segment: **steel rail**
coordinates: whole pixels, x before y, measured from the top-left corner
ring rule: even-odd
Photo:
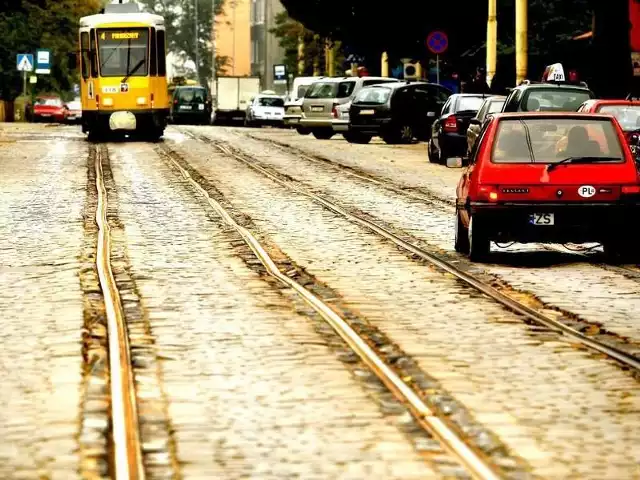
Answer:
[[[237,223],[219,202],[213,199],[209,194],[169,153],[167,157],[182,175],[222,218],[229,225],[237,231],[270,275],[294,291],[325,320],[386,386],[392,392],[406,404],[420,425],[438,439],[449,452],[458,459],[473,477],[479,480],[496,480],[500,478],[484,458],[461,439],[456,432],[437,416],[406,382],[405,383],[358,334],[350,325],[329,306],[299,283],[289,277],[281,271],[263,247],[251,232]]]
[[[121,299],[116,284],[111,265],[111,237],[107,214],[107,193],[104,181],[102,162],[102,149],[98,146],[95,160],[96,186],[98,199],[95,219],[99,230],[98,235],[96,263],[100,286],[103,294],[107,323],[110,377],[112,434],[114,471],[117,480],[141,480],[145,478],[139,434],[139,425],[134,381],[130,355],[128,335]]]
[[[615,360],[624,366],[640,372],[640,358],[591,338],[553,318],[543,314],[528,306],[502,293],[493,287],[465,272],[449,262],[430,253],[411,243],[406,241],[384,227],[353,213],[326,199],[307,190],[282,179],[263,167],[232,151],[225,146],[212,141],[208,141],[226,155],[236,159],[280,185],[290,190],[307,197],[331,211],[369,230],[390,241],[396,245],[448,273],[492,299],[511,311],[527,319],[565,336],[570,339]]]

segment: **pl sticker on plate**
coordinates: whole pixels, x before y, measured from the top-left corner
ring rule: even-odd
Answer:
[[[596,191],[596,190],[593,186],[587,185],[583,185],[578,188],[578,193],[581,197],[585,198],[589,198],[595,195]]]

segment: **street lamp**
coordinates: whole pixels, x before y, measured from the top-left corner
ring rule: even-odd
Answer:
[[[528,18],[527,12],[528,6],[528,0],[516,0],[515,8],[516,20],[516,37],[515,41],[516,57],[516,86],[526,79],[528,64],[527,66],[528,45],[527,40],[528,30],[527,26]]]
[[[199,38],[198,31],[199,22],[198,17],[198,0],[194,0],[194,41],[195,55],[196,77],[200,83],[201,80],[200,75],[199,48],[198,43]]]
[[[486,43],[486,81],[490,87],[491,83],[496,71],[497,51],[497,0],[488,0],[487,38]]]

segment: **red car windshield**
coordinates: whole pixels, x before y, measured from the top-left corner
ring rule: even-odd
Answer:
[[[612,159],[617,159],[619,163],[624,162],[624,155],[613,123],[606,119],[574,119],[552,118],[536,118],[534,119],[501,119],[494,139],[492,157],[492,163],[538,163],[547,164],[556,163],[570,157],[602,157],[603,161],[612,162]]]
[[[623,130],[627,131],[640,130],[640,105],[602,105],[597,112],[612,115],[618,120]]]
[[[46,106],[61,107],[62,103],[61,99],[57,98],[39,98],[35,100],[35,105],[40,106]]]

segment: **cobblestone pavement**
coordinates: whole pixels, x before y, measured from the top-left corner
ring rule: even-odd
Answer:
[[[492,302],[463,287],[448,276],[416,263],[366,231],[322,209],[306,198],[289,192],[201,142],[183,139],[171,147],[180,151],[196,169],[212,183],[233,203],[251,216],[258,227],[295,261],[316,277],[341,293],[349,304],[389,335],[428,372],[439,380],[451,394],[466,404],[481,422],[499,435],[503,441],[532,465],[536,474],[556,478],[626,478],[638,474],[640,435],[640,396],[637,382],[613,364],[567,345],[548,333],[540,335]],[[199,130],[209,135],[231,140],[235,135],[216,128]],[[249,148],[249,140],[236,136],[236,147]],[[277,152],[271,151],[263,156],[274,163]],[[297,170],[309,168],[306,163]]]
[[[330,166],[302,159],[289,152],[262,142],[238,136],[246,132],[251,136],[277,140],[346,165],[357,167],[383,179],[388,177],[394,184],[428,188],[442,198],[453,201],[460,171],[426,163],[424,144],[399,147],[394,159],[387,145],[350,145],[338,136],[329,141],[322,141],[281,130],[208,129],[198,131],[229,142],[250,154],[254,154],[276,169],[328,194],[343,205],[357,208],[449,253],[453,253],[454,223],[454,207],[442,202],[433,204],[407,197],[345,174],[338,174]],[[518,245],[506,249],[494,258],[495,264],[486,266],[487,271],[507,281],[513,288],[531,293],[545,303],[575,314],[587,321],[602,325],[607,330],[631,339],[637,346],[635,350],[640,352],[640,332],[636,316],[640,309],[640,284],[617,273],[591,265],[575,254],[545,250],[535,246]],[[387,166],[393,160],[393,167]]]
[[[111,165],[118,196],[119,217],[124,226],[132,274],[145,306],[158,350],[178,455],[184,478],[354,478],[437,478],[403,435],[393,418],[383,414],[329,349],[296,306],[242,260],[242,242],[193,192],[183,178],[158,156],[151,144],[110,144]]]
[[[0,315],[3,325],[0,341],[0,369],[2,376],[2,399],[0,403],[0,479],[79,479],[78,422],[82,377],[82,342],[83,306],[78,271],[83,238],[82,212],[86,179],[86,144],[49,139],[45,142],[27,142],[9,134],[20,130],[0,125]]]

